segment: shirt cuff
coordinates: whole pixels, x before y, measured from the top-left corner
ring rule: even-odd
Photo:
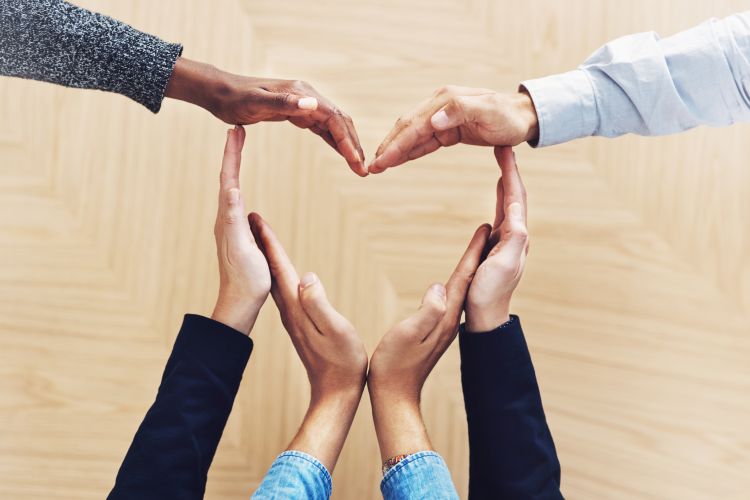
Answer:
[[[582,137],[592,136],[598,127],[598,119],[595,95],[593,86],[588,76],[584,70],[579,69],[572,71],[537,79],[527,80],[521,83],[521,87],[525,89],[531,97],[535,107],[538,119],[539,133],[538,143],[529,145],[535,147],[541,147],[558,144]]]
[[[253,348],[253,341],[247,336],[232,328],[214,320],[198,315],[186,314],[179,334],[175,342],[174,352],[181,351],[189,354],[191,358],[201,361],[204,365],[215,372],[225,376],[234,376],[243,373]]]
[[[522,329],[519,316],[511,315],[509,321],[489,332],[467,332],[465,323],[459,327],[459,346],[461,358],[461,370],[464,377],[469,376],[481,378],[486,375],[482,371],[489,370],[495,374],[500,366],[504,371],[525,364],[532,362]]]
[[[292,450],[288,450],[279,455],[274,461],[259,487],[251,498],[256,500],[281,498],[288,499],[324,500],[330,498],[332,491],[332,480],[329,472],[323,464],[314,457],[303,452]]]
[[[399,500],[415,498],[425,498],[445,500],[459,500],[447,465],[442,457],[436,451],[422,451],[410,455],[399,462],[386,472],[381,482],[380,489],[385,500]]]

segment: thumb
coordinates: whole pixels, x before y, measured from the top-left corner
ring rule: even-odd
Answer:
[[[435,283],[429,287],[423,297],[421,305],[415,314],[405,320],[401,325],[407,332],[420,336],[420,341],[427,337],[437,326],[444,316],[446,311],[446,291],[445,286],[439,283]]]
[[[434,129],[438,131],[442,131],[457,127],[467,122],[472,113],[472,109],[475,107],[472,100],[468,97],[462,96],[457,96],[452,98],[448,104],[434,114],[431,118],[431,123]]]
[[[308,272],[301,279],[299,285],[299,295],[302,308],[319,331],[324,335],[340,332],[346,329],[352,328],[348,320],[341,315],[329,302],[324,288],[318,277],[314,273]]]

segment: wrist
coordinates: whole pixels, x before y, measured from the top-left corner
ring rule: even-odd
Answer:
[[[538,118],[533,100],[525,88],[522,88],[518,93],[518,99],[517,103],[524,130],[524,141],[534,144],[538,141],[539,135],[539,129]]]
[[[509,304],[502,304],[499,306],[473,306],[467,303],[466,312],[466,317],[465,330],[472,333],[477,333],[490,332],[494,330],[505,323],[510,320],[509,308]]]
[[[181,57],[177,60],[165,92],[165,96],[194,104],[201,107],[218,116],[222,102],[232,93],[231,75],[211,65],[194,61]]]
[[[220,297],[217,301],[212,314],[210,318],[224,324],[246,335],[249,335],[260,311],[260,305],[253,304],[246,301],[242,301],[229,298],[224,298]]]

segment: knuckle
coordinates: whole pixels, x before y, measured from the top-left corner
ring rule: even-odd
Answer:
[[[281,108],[285,107],[291,103],[292,97],[290,93],[279,93],[274,95],[273,102],[275,106]]]
[[[436,90],[435,95],[440,96],[450,95],[454,95],[456,92],[456,87],[452,85],[443,85]]]
[[[408,126],[411,122],[410,118],[404,117],[402,116],[397,119],[395,123],[395,126],[400,128]]]
[[[237,214],[232,212],[228,212],[223,215],[223,219],[225,224],[230,225],[238,224],[237,223],[240,219]]]

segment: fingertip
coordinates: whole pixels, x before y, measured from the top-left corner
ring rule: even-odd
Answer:
[[[306,272],[302,277],[299,284],[301,291],[319,282],[319,279],[315,273],[311,272]]]
[[[450,119],[444,108],[433,114],[430,120],[431,124],[436,130],[441,131],[445,130],[450,128]]]

